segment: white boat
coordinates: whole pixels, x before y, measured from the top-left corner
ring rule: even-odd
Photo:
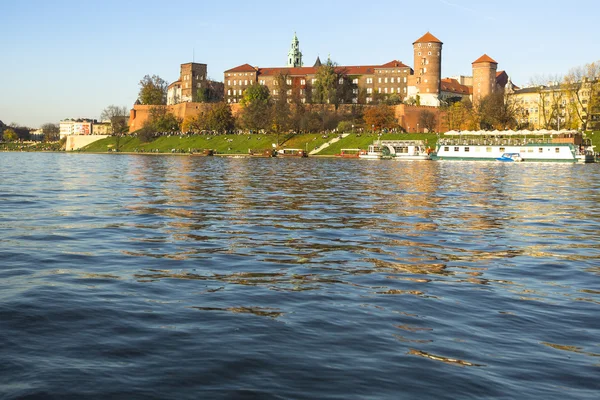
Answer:
[[[384,153],[388,152],[392,159],[399,161],[404,160],[411,160],[415,161],[422,160],[431,160],[430,151],[423,140],[384,140],[379,142]]]
[[[365,150],[360,151],[358,157],[362,159],[390,159],[391,157],[388,148],[383,148],[376,142],[373,144],[368,146],[368,151],[363,151]]]
[[[438,141],[433,159],[438,160],[495,161],[495,160],[508,161],[504,156],[516,154],[522,162],[556,162],[589,163],[594,162],[594,156],[593,147],[590,140],[584,138],[580,132],[553,133],[546,137],[515,137],[498,132],[496,135],[489,134],[475,137],[466,135],[458,138],[442,138]],[[514,161],[518,161],[516,156],[509,156]]]

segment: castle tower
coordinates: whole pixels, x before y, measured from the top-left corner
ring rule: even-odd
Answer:
[[[497,64],[499,64],[485,53],[484,55],[472,63],[473,77],[473,104],[475,105],[479,103],[483,98],[496,92],[496,80]]]
[[[296,33],[295,32],[292,42],[291,48],[288,55],[287,67],[300,67],[303,65],[302,58],[302,53],[300,52],[299,43]]]
[[[421,105],[436,106],[437,108],[440,104],[439,98],[441,78],[442,42],[429,32],[413,43],[414,55],[414,80],[413,97],[419,96]]]
[[[206,88],[207,84],[206,80],[207,78],[207,65],[199,63],[187,63],[185,64],[181,64],[180,76],[181,86],[181,102],[188,102],[197,101],[197,94],[199,89]]]

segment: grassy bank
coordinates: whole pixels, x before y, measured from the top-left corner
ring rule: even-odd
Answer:
[[[120,152],[161,153],[188,153],[192,151],[201,151],[205,149],[212,149],[221,154],[247,154],[250,149],[257,152],[271,148],[278,143],[278,137],[274,135],[231,135],[209,136],[200,135],[194,136],[175,136],[163,136],[144,144],[136,137],[123,137],[119,139],[118,148]],[[296,148],[311,151],[336,138],[338,134],[304,134],[294,136],[279,145],[280,148]],[[342,148],[358,148],[365,149],[379,137],[374,134],[352,134],[344,138],[321,151],[318,155],[331,155],[338,154]],[[79,151],[83,152],[106,152],[117,148],[117,138],[111,137],[90,144]],[[416,139],[427,140],[429,145],[433,147],[438,137],[434,134],[386,134],[381,136],[382,140]]]

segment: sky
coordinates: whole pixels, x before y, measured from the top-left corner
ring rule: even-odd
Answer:
[[[598,30],[600,4],[599,0],[508,0],[500,1],[464,0],[426,0],[422,1],[380,0],[365,1],[309,0],[290,2],[278,0],[244,1],[224,1],[88,0],[0,0],[0,120],[7,124],[16,123],[34,128],[48,122],[56,123],[65,118],[98,118],[107,105],[132,107],[140,89],[139,82],[146,74],[159,76],[170,83],[178,79],[180,64],[193,61],[207,64],[209,77],[222,82],[224,70],[246,63],[260,67],[285,66],[294,31],[298,35],[305,65],[312,66],[318,55],[323,61],[329,57],[340,65],[379,65],[395,59],[413,67],[412,43],[428,31],[444,42],[442,57],[442,76],[470,75],[472,62],[485,53],[498,61],[498,70],[506,70],[514,83],[520,85],[564,74],[571,68],[600,60],[600,44]]]

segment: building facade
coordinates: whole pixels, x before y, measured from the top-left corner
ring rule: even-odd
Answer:
[[[180,69],[180,75],[179,79],[168,86],[167,95],[167,105],[177,104],[183,102],[196,102],[200,96],[198,92],[208,87],[207,78],[207,65],[205,64],[192,62],[190,63],[181,64]]]
[[[59,126],[60,134],[59,132],[60,138],[71,135],[93,135],[93,123],[96,121],[89,119],[76,119],[78,120],[71,119],[60,121]]]

